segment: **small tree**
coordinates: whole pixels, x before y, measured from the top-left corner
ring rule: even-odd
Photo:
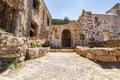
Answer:
[[[72,21],[68,18],[70,17],[65,16],[67,17],[64,17],[64,19],[52,19],[52,24],[55,25],[67,24]]]
[[[67,24],[72,21],[68,18],[70,17],[65,16],[67,17],[64,17],[64,23]]]

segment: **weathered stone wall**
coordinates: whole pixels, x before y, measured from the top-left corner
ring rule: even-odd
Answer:
[[[51,26],[51,18],[52,18],[48,10],[48,9],[43,0],[40,0],[41,5],[40,8],[40,13],[39,11],[41,18],[41,29],[42,27],[41,32],[45,30],[46,27]],[[48,21],[49,21],[49,22],[48,23]]]
[[[38,38],[39,38],[41,29],[41,27],[44,31],[46,27],[50,25],[51,25],[51,16],[43,0],[21,0],[23,1],[19,0],[4,0],[3,2],[12,9],[15,11],[13,13],[12,11],[13,16],[9,17],[11,18],[11,25],[7,25],[9,26],[12,26],[12,30],[9,32],[11,32],[18,36],[23,36],[30,37],[31,31],[35,34],[34,36]],[[6,12],[5,16],[9,14],[11,13],[7,13]],[[31,28],[32,24],[36,27],[33,28],[32,26]],[[7,27],[8,28],[6,29],[11,29],[11,27]],[[2,27],[6,27],[6,26],[4,26]],[[4,11],[3,14],[5,11],[4,9]],[[1,3],[0,5],[2,5]],[[3,20],[2,18],[1,20]],[[7,24],[7,20],[6,23]],[[49,21],[49,25],[48,23]]]
[[[120,15],[120,3],[117,4],[111,8],[111,9],[106,12],[108,14],[115,14]]]
[[[0,32],[0,58],[9,59],[17,59],[21,61],[24,60],[24,56],[26,55],[26,48],[28,48],[26,44],[25,43],[27,38],[23,37],[20,38],[16,37],[15,37],[11,34],[4,32]]]
[[[82,56],[92,60],[95,61],[109,62],[119,62],[120,60],[120,49],[118,48],[95,48],[81,47],[77,47],[76,49],[76,53]]]
[[[42,45],[46,42],[43,40],[32,40],[26,37],[16,37],[11,34],[4,32],[1,33],[0,31],[0,58],[9,59],[16,59],[16,58],[21,61],[21,59],[24,60],[27,55],[26,52],[27,54],[26,50],[30,49],[29,48],[35,52],[37,53],[37,52],[33,50],[35,49],[36,50],[37,48],[38,52],[40,50],[44,50],[44,51],[41,51],[40,54],[41,54],[45,53],[43,52],[46,51],[48,52],[47,48],[45,48],[43,49]]]
[[[105,41],[109,40],[118,39],[119,32],[120,28],[119,23],[120,25],[119,20],[120,16],[119,15],[111,14],[94,14],[90,12],[87,12],[83,11],[83,12],[79,19],[78,18],[79,26],[80,24],[83,30],[84,36],[85,34],[85,39],[86,43],[93,42]]]
[[[92,25],[92,13],[91,12],[87,12],[83,11],[82,15],[80,16],[78,20],[79,24],[82,28],[82,33],[84,34],[86,43],[88,43],[90,41],[90,37],[91,39],[93,35],[92,35],[94,27]]]
[[[106,41],[94,42],[89,43],[89,47],[101,47],[112,48],[116,47],[119,48],[120,46],[120,40],[110,40]]]
[[[50,48],[48,47],[42,47],[42,44],[46,43],[45,42],[45,40],[38,40],[40,39],[36,40],[32,40],[26,37],[16,37],[12,34],[4,32],[0,32],[0,71],[5,68],[9,66],[7,65],[10,64],[16,61],[19,62],[24,61],[26,59],[33,59],[44,56],[50,51]]]
[[[21,15],[23,19],[20,20],[24,21],[20,23],[24,26],[20,27],[24,29],[20,31],[23,31],[24,32],[23,36],[24,35],[28,36],[26,35],[30,36],[30,30],[31,26],[30,28],[32,22],[35,26],[36,24],[36,31],[37,29],[36,33],[36,37],[39,38],[41,31],[40,33],[41,29],[44,30],[45,30],[45,27],[50,26],[45,24],[47,24],[47,20],[43,19],[43,17],[46,18],[46,16],[50,18],[48,19],[51,20],[51,16],[43,0],[39,0],[38,3],[37,5],[36,3],[36,8],[37,6],[36,10],[33,6],[33,1],[35,0],[28,1],[30,0],[24,0],[24,13],[21,14]],[[51,22],[50,20],[50,24],[51,26]],[[46,11],[45,12],[45,13],[42,12]],[[28,20],[25,20],[26,19]]]
[[[49,40],[51,44],[52,47],[57,48],[62,48],[63,46],[62,41],[63,37],[62,36],[62,32],[66,29],[70,31],[71,33],[71,47],[74,47],[79,45],[80,46],[89,46],[89,43],[94,42],[98,42],[110,40],[115,40],[120,38],[119,33],[120,35],[119,29],[120,31],[120,17],[119,15],[115,13],[111,14],[94,14],[91,12],[83,10],[82,14],[77,21],[76,21],[72,23],[70,23],[66,25],[54,25],[51,27],[50,28],[50,32],[49,36],[50,34]],[[115,9],[119,10],[119,8],[118,8],[120,5],[117,4],[117,6],[115,6]],[[67,43],[67,40],[66,41]]]
[[[81,39],[79,38],[82,36],[80,36],[82,33],[81,34],[82,30],[81,32],[81,27],[76,24],[78,23],[74,22],[71,22],[71,23],[64,25],[54,25],[50,27],[50,31],[49,36],[50,34],[49,38],[49,42],[50,42],[52,48],[62,48],[62,44],[63,40],[62,42],[63,36],[62,38],[63,32],[64,30],[68,30],[69,31],[71,36],[70,35],[71,43],[71,47],[73,48],[78,45],[82,45],[83,43]],[[67,39],[66,42],[68,42]]]
[[[120,24],[119,22],[120,16],[116,15],[112,15],[100,14],[102,15],[98,14],[93,14],[93,18],[95,19],[95,17],[98,18],[99,21],[97,21],[101,24],[97,27],[99,27],[98,30],[98,31],[102,31],[103,33],[103,40],[101,41],[106,41],[105,37],[107,37],[107,34],[106,36],[105,31],[108,31],[109,32],[108,36],[110,37],[106,40],[113,39],[117,39],[118,38],[118,34],[120,29],[119,27],[120,27],[119,23]],[[94,21],[95,21],[95,20],[94,19]]]

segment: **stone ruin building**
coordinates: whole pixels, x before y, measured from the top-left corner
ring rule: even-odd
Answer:
[[[15,34],[17,36],[34,37],[39,38],[41,33],[45,32],[46,31],[46,27],[51,25],[51,16],[43,0],[0,0],[0,28],[1,28],[8,32]]]
[[[48,30],[48,26],[51,26],[51,16],[44,2],[44,0],[0,0],[0,71],[1,73],[2,69],[5,69],[9,66],[6,66],[12,62],[18,61],[16,62],[21,62],[25,60],[32,59],[46,55],[50,49],[45,47],[41,47],[46,41],[42,38],[46,38],[48,33],[47,28]]]
[[[81,15],[78,20],[65,25],[52,25],[51,22],[51,18],[52,18],[43,0],[1,0],[0,3],[0,27],[6,31],[14,34],[17,36],[33,37],[37,39],[42,38],[40,39],[44,38],[48,39],[50,44],[52,48],[74,48],[77,46],[85,46],[89,44],[91,42],[95,42],[111,40],[118,39],[120,38],[120,5],[119,3],[109,10],[104,14],[95,14],[89,11],[85,11],[84,9]]]
[[[27,59],[32,59],[46,55],[48,52],[53,51],[51,50],[56,51],[57,49],[61,51],[63,47],[65,51],[70,49],[68,48],[73,48],[69,50],[76,51],[77,55],[78,54],[93,60],[103,61],[107,62],[111,62],[116,61],[114,62],[120,61],[120,43],[119,45],[120,39],[120,5],[119,3],[109,10],[104,14],[95,14],[89,11],[87,11],[83,10],[82,14],[80,16],[77,21],[70,22],[69,24],[61,25],[52,25],[51,22],[52,17],[51,16],[44,2],[44,0],[0,0],[0,67],[2,64],[3,68],[5,64],[8,64],[5,62],[13,61],[14,59],[18,59],[19,61],[23,61]],[[90,48],[90,43],[93,42],[98,43],[103,41],[107,41],[105,46],[102,46],[102,48]],[[5,30],[2,33],[1,30]],[[108,48],[104,48],[104,47],[108,46]],[[14,34],[9,34],[9,33],[13,33]],[[83,47],[83,46],[87,46],[88,47]],[[52,48],[54,49],[50,49],[50,47]]]
[[[77,21],[69,23],[70,24],[62,25],[55,25],[51,26],[50,33],[49,32],[50,37],[49,35],[49,40],[51,44],[51,47],[56,48],[73,48],[77,46],[85,46],[89,44],[87,43],[94,42],[104,41],[111,40],[115,40],[120,38],[120,5],[119,3],[114,6],[114,7],[109,10],[104,14],[95,14],[89,11],[87,11],[83,10],[82,14]]]

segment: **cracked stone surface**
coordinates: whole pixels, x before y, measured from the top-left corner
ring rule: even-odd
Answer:
[[[50,52],[50,53],[43,57],[37,59],[26,61],[23,66],[20,67],[14,70],[12,70],[6,74],[1,76],[8,78],[12,80],[120,80],[120,74],[119,76],[120,70],[120,68],[119,63],[96,63],[92,61],[82,57],[73,52],[70,53],[66,52],[53,52],[55,53]]]

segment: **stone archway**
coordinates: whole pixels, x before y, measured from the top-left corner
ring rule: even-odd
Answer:
[[[71,47],[71,32],[68,30],[64,30],[62,33],[62,47],[65,47],[63,48],[67,47]]]

